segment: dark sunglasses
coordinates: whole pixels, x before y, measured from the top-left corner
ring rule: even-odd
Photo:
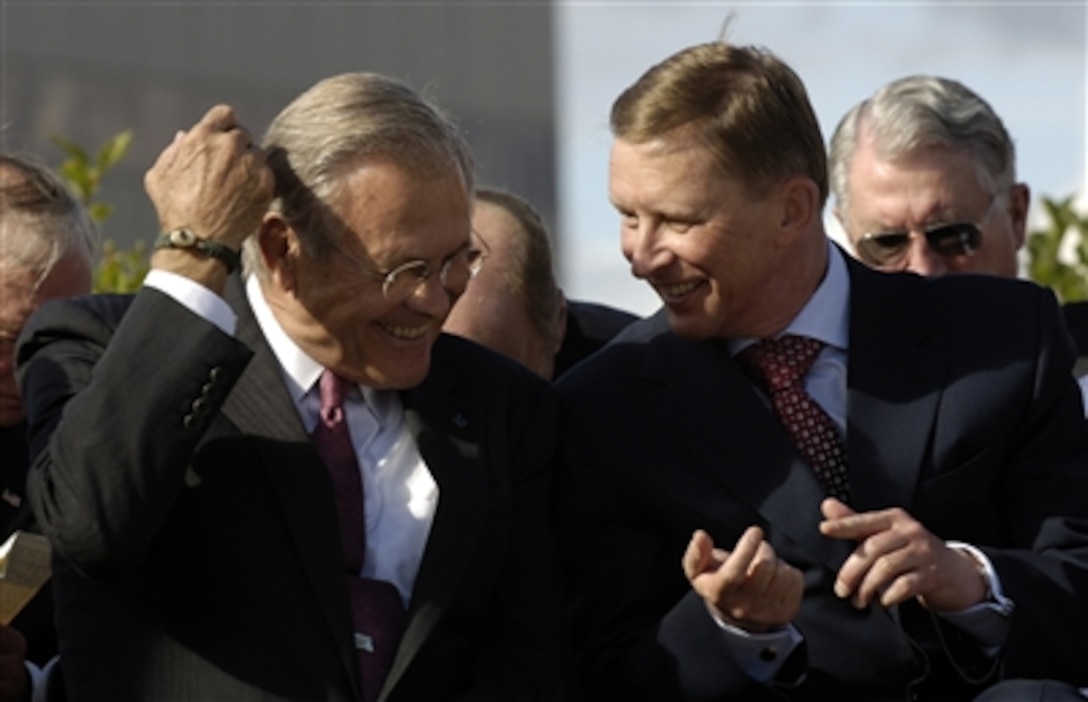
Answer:
[[[985,215],[980,222],[962,222],[934,225],[921,230],[930,249],[942,257],[947,259],[970,256],[981,247],[982,228],[1000,208],[999,204],[1005,200],[1001,195],[994,195]],[[898,270],[906,267],[912,232],[899,230],[864,234],[856,243],[857,254],[861,260],[872,266],[889,270]]]
[[[980,247],[982,235],[979,225],[969,222],[962,222],[935,226],[922,231],[929,247],[940,256],[947,258],[969,256]],[[904,262],[909,251],[911,235],[905,231],[864,234],[857,242],[857,250],[860,257],[868,264],[880,267],[896,267]]]

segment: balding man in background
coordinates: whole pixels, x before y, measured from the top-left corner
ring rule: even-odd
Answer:
[[[98,245],[98,232],[82,205],[49,169],[30,158],[0,153],[0,543],[17,531],[37,529],[25,491],[28,463],[28,450],[23,403],[14,375],[14,342],[33,312],[48,300],[90,293],[93,275],[93,261]],[[56,654],[56,636],[52,619],[53,608],[47,585],[8,626],[0,627],[0,701],[20,699],[29,690],[30,678]],[[24,659],[34,665],[26,669]]]

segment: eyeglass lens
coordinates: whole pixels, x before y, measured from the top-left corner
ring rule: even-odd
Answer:
[[[469,281],[480,269],[483,259],[481,251],[477,249],[466,249],[445,261],[439,272],[439,279],[445,289],[458,294],[463,292]],[[410,296],[431,274],[431,268],[422,260],[410,262],[390,272],[383,287],[386,297],[393,299]]]
[[[930,248],[939,255],[948,258],[967,255],[978,249],[981,242],[981,232],[974,223],[954,223],[933,228],[925,231],[926,240]],[[910,235],[906,232],[890,232],[868,235],[859,241],[859,250],[865,258],[879,265],[888,265],[901,261],[906,255],[910,242]]]

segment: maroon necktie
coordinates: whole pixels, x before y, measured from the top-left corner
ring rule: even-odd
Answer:
[[[781,423],[803,456],[809,463],[829,494],[844,501],[849,497],[847,478],[846,450],[838,428],[824,410],[804,389],[804,379],[823,345],[819,340],[793,335],[786,335],[776,339],[764,339],[746,348],[738,355],[738,359],[757,383],[769,394],[774,409]]]
[[[345,418],[343,401],[351,386],[350,382],[325,369],[319,380],[321,407],[319,419],[312,435],[313,443],[330,473],[335,493],[344,551],[354,630],[353,641],[358,656],[364,699],[368,702],[376,700],[392,663],[404,625],[405,614],[399,593],[391,583],[360,577],[366,549],[365,536],[364,494],[358,463]]]

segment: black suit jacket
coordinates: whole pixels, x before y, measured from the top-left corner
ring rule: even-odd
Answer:
[[[66,686],[70,700],[360,700],[341,544],[332,484],[281,381],[280,369],[237,285],[227,296],[240,316],[236,339],[224,334],[158,291],[144,288],[134,297],[96,297],[46,304],[29,320],[17,353],[36,460],[29,481],[32,504],[58,555],[54,579]],[[547,385],[501,357],[452,337],[442,337],[434,348],[432,370],[423,384],[402,394],[407,419],[441,494],[411,601],[407,626],[381,700],[560,699],[563,682],[555,611],[557,567],[548,514],[556,405]]]
[[[568,467],[561,496],[566,524],[579,674],[591,700],[876,699],[967,699],[999,675],[1057,677],[1088,685],[1088,469],[1080,395],[1071,374],[1073,354],[1052,294],[1026,282],[956,275],[935,280],[872,272],[850,261],[847,449],[853,508],[860,511],[902,506],[942,539],[967,541],[985,550],[1016,607],[1006,643],[995,665],[956,629],[911,602],[889,611],[873,605],[860,612],[833,595],[833,580],[853,545],[820,536],[822,489],[763,400],[719,340],[689,341],[672,336],[662,314],[632,326],[601,352],[559,381]],[[806,641],[773,687],[754,683],[733,660],[722,634],[683,576],[679,561],[695,528],[705,529],[727,550],[751,524],[760,524],[778,555],[804,571],[805,595],[795,624]]]
[[[29,502],[26,497],[25,485],[28,467],[27,425],[20,423],[10,427],[0,427],[0,542],[6,541],[16,530],[38,532]],[[42,667],[57,653],[57,639],[53,619],[54,613],[50,588],[46,586],[41,589],[24,607],[9,624],[22,633],[27,643],[26,659]]]
[[[561,346],[555,357],[554,377],[557,378],[582,360],[596,352],[627,326],[639,318],[631,313],[604,305],[582,301],[568,300],[566,330]]]
[[[1078,378],[1088,374],[1088,301],[1075,301],[1063,304],[1062,311],[1077,350],[1078,358],[1074,373]]]

